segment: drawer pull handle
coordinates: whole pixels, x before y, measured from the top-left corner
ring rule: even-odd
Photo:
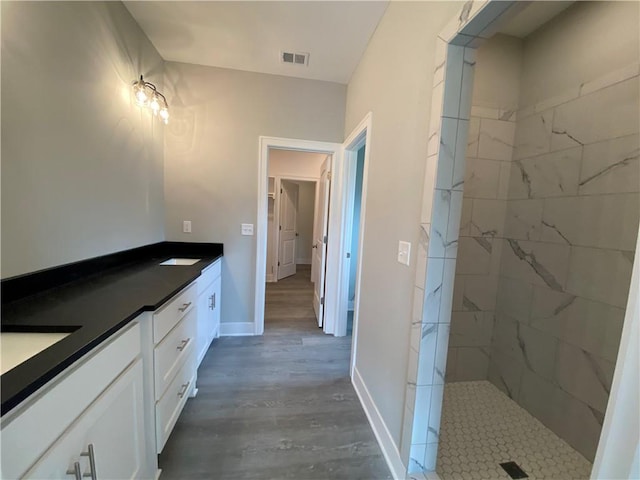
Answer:
[[[87,453],[82,451],[81,456],[89,457],[90,468],[90,472],[83,475],[85,477],[89,477],[93,480],[97,480],[97,477],[95,461],[94,447],[93,444],[89,444]]]
[[[186,382],[188,383],[182,384],[180,392],[178,393],[178,397],[181,398],[183,398],[190,384],[190,382]]]
[[[215,294],[209,297],[210,302],[209,305],[209,309],[212,310],[215,308]]]
[[[186,346],[187,346],[191,339],[192,338],[187,338],[189,339],[183,340],[181,341],[179,346],[177,346],[177,350],[182,351],[183,351]]]
[[[74,465],[73,469],[67,470],[66,474],[69,475],[74,475],[75,479],[77,480],[81,480],[82,476],[80,464],[79,462],[75,462]]]
[[[213,308],[217,307],[216,306],[216,293],[214,293],[213,296]]]
[[[186,311],[190,306],[191,306],[192,302],[187,302],[189,303],[183,303],[183,307],[178,308],[179,311],[182,312]]]

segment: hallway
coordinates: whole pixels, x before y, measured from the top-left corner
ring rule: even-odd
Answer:
[[[325,335],[317,326],[311,302],[313,293],[309,267],[302,266],[294,276],[266,285],[265,335],[257,337],[224,337],[214,341],[198,372],[198,396],[189,400],[159,460],[163,479],[358,479],[369,480],[391,478],[385,461],[349,378],[350,336],[339,338]]]

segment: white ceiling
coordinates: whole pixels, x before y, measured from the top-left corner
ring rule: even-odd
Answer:
[[[532,1],[517,14],[505,22],[505,25],[500,28],[499,33],[501,33],[521,38],[525,38],[546,23],[573,4],[575,1]]]
[[[348,82],[388,4],[386,1],[263,1],[247,2],[222,1],[194,2],[188,1],[150,2],[124,1],[125,5],[161,55],[166,60],[342,83]],[[309,66],[283,64],[279,59],[282,50],[310,53]]]

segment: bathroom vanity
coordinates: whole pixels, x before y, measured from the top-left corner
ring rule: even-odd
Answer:
[[[157,454],[161,452],[188,398],[196,394],[197,368],[213,339],[219,335],[222,251],[221,244],[187,244],[164,242],[3,281],[2,351],[8,362],[2,373],[1,478],[158,478]]]

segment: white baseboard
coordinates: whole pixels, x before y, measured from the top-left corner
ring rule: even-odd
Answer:
[[[310,258],[299,258],[296,260],[296,264],[301,265],[311,265],[312,261],[312,259]]]
[[[275,276],[272,274],[267,274],[266,277],[266,282],[275,282]]]
[[[352,383],[357,394],[378,442],[388,466],[394,479],[399,480],[405,480],[406,476],[406,468],[401,459],[399,451],[393,440],[393,439],[362,378],[356,366],[353,372]]]
[[[255,328],[253,322],[232,322],[228,323],[220,323],[220,336],[251,336],[255,334]]]

